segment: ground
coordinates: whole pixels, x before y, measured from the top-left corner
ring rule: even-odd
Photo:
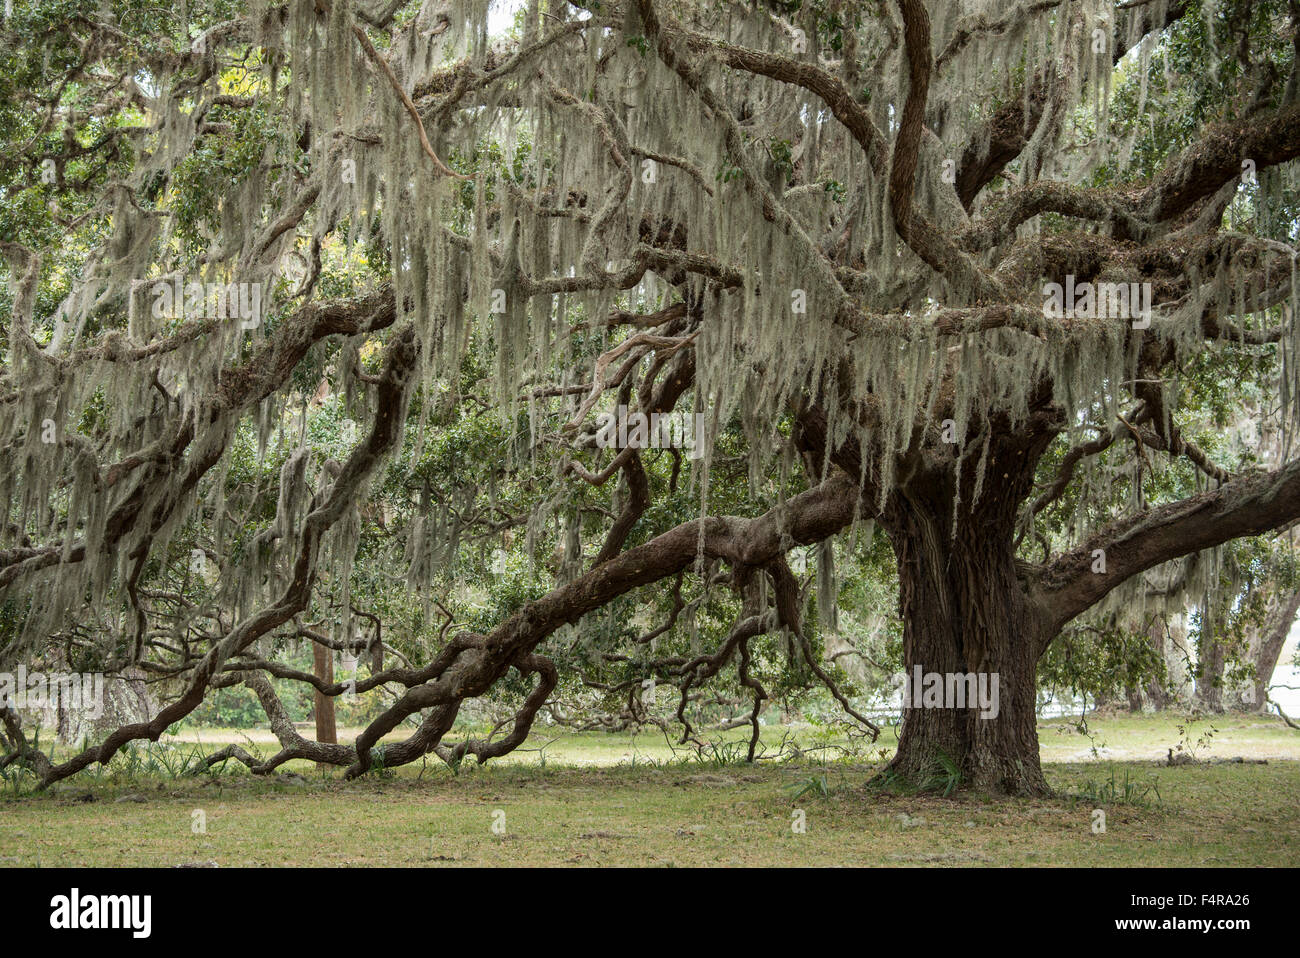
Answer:
[[[807,752],[798,760],[735,763],[730,746],[708,756],[673,755],[661,736],[543,733],[528,745],[548,747],[454,774],[437,762],[349,782],[304,763],[267,780],[230,767],[215,777],[175,774],[189,747],[153,748],[122,757],[108,770],[62,783],[46,793],[32,793],[25,779],[9,778],[0,794],[0,865],[396,865],[954,865],[1203,866],[1300,866],[1300,734],[1266,717],[1224,716],[1190,725],[1178,715],[1091,717],[1087,737],[1062,720],[1039,723],[1046,775],[1061,797],[1042,801],[1006,800],[959,792],[954,796],[884,794],[865,785],[887,750],[831,761],[837,750]],[[769,756],[785,737],[807,749],[822,738],[817,729],[766,728]],[[199,734],[206,750],[225,741],[246,741],[237,733],[209,729]],[[1168,750],[1182,743],[1197,761],[1167,767]],[[274,750],[265,732],[248,735],[265,754]]]

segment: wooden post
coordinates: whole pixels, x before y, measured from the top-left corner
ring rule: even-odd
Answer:
[[[334,698],[317,691],[314,694],[314,711],[317,742],[324,744],[337,744],[337,732]],[[333,683],[333,657],[332,650],[317,642],[312,642],[314,674],[327,683]]]

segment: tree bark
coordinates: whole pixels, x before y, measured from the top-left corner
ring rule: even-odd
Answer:
[[[1130,713],[1141,713],[1143,709],[1143,694],[1141,688],[1134,684],[1126,686],[1126,696],[1128,707]]]
[[[1253,679],[1254,701],[1243,703],[1243,707],[1250,711],[1264,712],[1267,706],[1267,691],[1283,647],[1297,616],[1300,612],[1300,590],[1296,590],[1281,602],[1268,621],[1257,648],[1254,660],[1255,674]]]
[[[988,495],[971,508],[961,507],[955,535],[952,527],[953,499],[950,483],[942,482],[919,494],[914,484],[896,496],[884,519],[896,552],[900,577],[900,612],[904,622],[904,659],[908,677],[920,666],[922,673],[983,673],[997,676],[996,714],[986,716],[980,707],[926,707],[916,700],[904,710],[898,751],[887,773],[923,787],[933,784],[946,761],[960,770],[962,786],[999,794],[1036,795],[1051,794],[1041,769],[1036,724],[1036,671],[1038,659],[1046,645],[1043,618],[1027,599],[1017,574],[1014,550],[1014,496]]]
[[[1223,711],[1223,676],[1226,657],[1223,644],[1213,631],[1202,647],[1197,669],[1196,682],[1196,701],[1206,711],[1216,713]]]
[[[1164,616],[1157,616],[1151,620],[1146,633],[1148,642],[1162,666],[1162,673],[1151,677],[1146,684],[1145,692],[1148,700],[1156,711],[1167,709],[1173,697],[1169,691],[1170,651],[1169,625]]]

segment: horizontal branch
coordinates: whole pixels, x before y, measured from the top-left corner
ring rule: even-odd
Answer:
[[[1036,570],[1029,590],[1054,625],[1051,634],[1133,576],[1167,561],[1220,545],[1232,539],[1264,533],[1300,517],[1300,460],[1275,471],[1244,476],[1226,483],[1216,489],[1146,511],[1138,515],[1111,523],[1079,546]],[[1092,572],[1097,549],[1105,554],[1104,572]]]

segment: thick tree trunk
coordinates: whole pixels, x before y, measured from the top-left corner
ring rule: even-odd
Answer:
[[[941,487],[922,497],[912,489],[897,496],[886,525],[898,557],[901,611],[904,622],[904,658],[908,677],[921,673],[981,673],[997,680],[996,712],[978,707],[927,707],[922,699],[905,708],[898,751],[886,774],[929,788],[942,783],[944,764],[955,765],[961,776],[961,786],[994,793],[1041,795],[1050,792],[1041,770],[1036,725],[1036,666],[1043,647],[1043,625],[1028,603],[1015,573],[1012,515],[1015,503],[994,494],[979,502],[974,516],[965,509],[954,537],[950,491]]]

